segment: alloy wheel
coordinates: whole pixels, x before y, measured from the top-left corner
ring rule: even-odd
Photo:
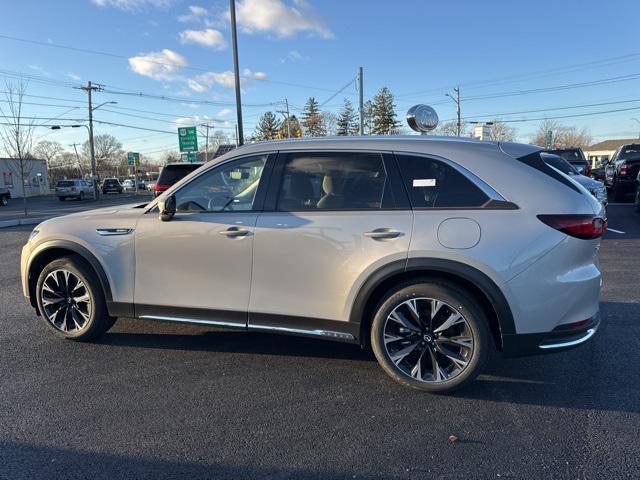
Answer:
[[[418,381],[437,383],[451,380],[461,374],[468,366],[474,352],[474,337],[470,325],[462,314],[452,306],[440,300],[429,298],[412,298],[397,305],[388,316],[384,325],[384,345],[389,359],[402,373]]]
[[[91,316],[91,298],[90,293],[85,284],[77,275],[68,270],[58,269],[49,273],[42,284],[41,293],[41,302],[46,319],[57,329],[65,333],[77,333],[87,325]]]

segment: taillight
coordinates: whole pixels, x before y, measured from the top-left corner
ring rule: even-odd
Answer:
[[[155,192],[164,191],[166,190],[170,187],[166,185],[162,185],[156,184],[153,188]]]
[[[619,173],[622,175],[627,175],[628,173],[628,167],[626,163],[623,163],[620,167]]]
[[[607,228],[607,220],[601,217],[590,215],[538,215],[538,218],[544,223],[553,228],[573,237],[586,240],[599,238],[604,234]]]
[[[584,175],[586,176],[590,176],[592,171],[592,169],[591,165],[587,163],[584,170]]]

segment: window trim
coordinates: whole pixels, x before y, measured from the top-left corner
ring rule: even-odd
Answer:
[[[514,203],[508,200],[482,179],[472,172],[464,167],[444,157],[438,155],[419,152],[411,152],[395,150],[393,154],[395,158],[405,191],[406,195],[411,203],[411,197],[400,164],[399,155],[405,155],[424,158],[430,160],[439,161],[449,166],[463,176],[486,195],[488,199],[484,204],[479,206],[447,207],[433,207],[417,206],[411,205],[411,210],[425,210],[434,211],[448,210],[452,211],[471,210],[516,210],[520,208]]]
[[[182,185],[173,193],[174,195],[184,188],[185,188],[200,177],[209,173],[216,169],[230,166],[238,162],[244,161],[252,157],[266,156],[265,164],[254,200],[254,204],[252,210],[235,211],[231,210],[219,211],[177,211],[180,215],[207,214],[217,214],[262,213],[267,190],[270,182],[277,151],[249,153],[239,156],[231,158],[222,162],[216,163],[211,166],[192,178],[186,183]],[[145,213],[154,213],[158,206],[158,200],[157,198]]]
[[[402,207],[397,197],[397,193],[392,181],[390,170],[394,169],[392,164],[390,168],[388,155],[391,151],[387,151],[372,149],[349,149],[323,148],[321,149],[303,149],[279,150],[276,158],[263,209],[263,213],[271,213],[290,214],[294,213],[306,215],[308,214],[332,212],[369,212],[384,211],[411,210],[410,206]],[[336,209],[281,210],[276,207],[284,178],[285,163],[288,156],[292,154],[342,154],[340,153],[367,154],[375,154],[380,156],[386,176],[385,187],[380,208]],[[382,207],[388,194],[390,197],[390,202],[393,206]]]

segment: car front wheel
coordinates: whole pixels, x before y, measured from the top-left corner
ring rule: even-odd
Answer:
[[[36,289],[38,307],[43,319],[47,325],[51,329],[59,336],[79,341],[85,341],[95,338],[110,328],[116,320],[108,315],[105,299],[97,274],[78,257],[71,256],[54,260],[43,269],[38,278]]]
[[[483,369],[492,346],[492,341],[485,315],[475,299],[463,290],[446,283],[425,282],[406,284],[391,292],[380,304],[374,318],[371,334],[372,347],[380,365],[394,380],[406,386],[430,392],[449,392],[461,387],[475,379]]]

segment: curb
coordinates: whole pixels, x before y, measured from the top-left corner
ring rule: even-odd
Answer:
[[[17,226],[28,225],[33,225],[38,224],[52,217],[50,215],[45,217],[23,218],[17,219],[0,221],[0,228],[4,228]]]

